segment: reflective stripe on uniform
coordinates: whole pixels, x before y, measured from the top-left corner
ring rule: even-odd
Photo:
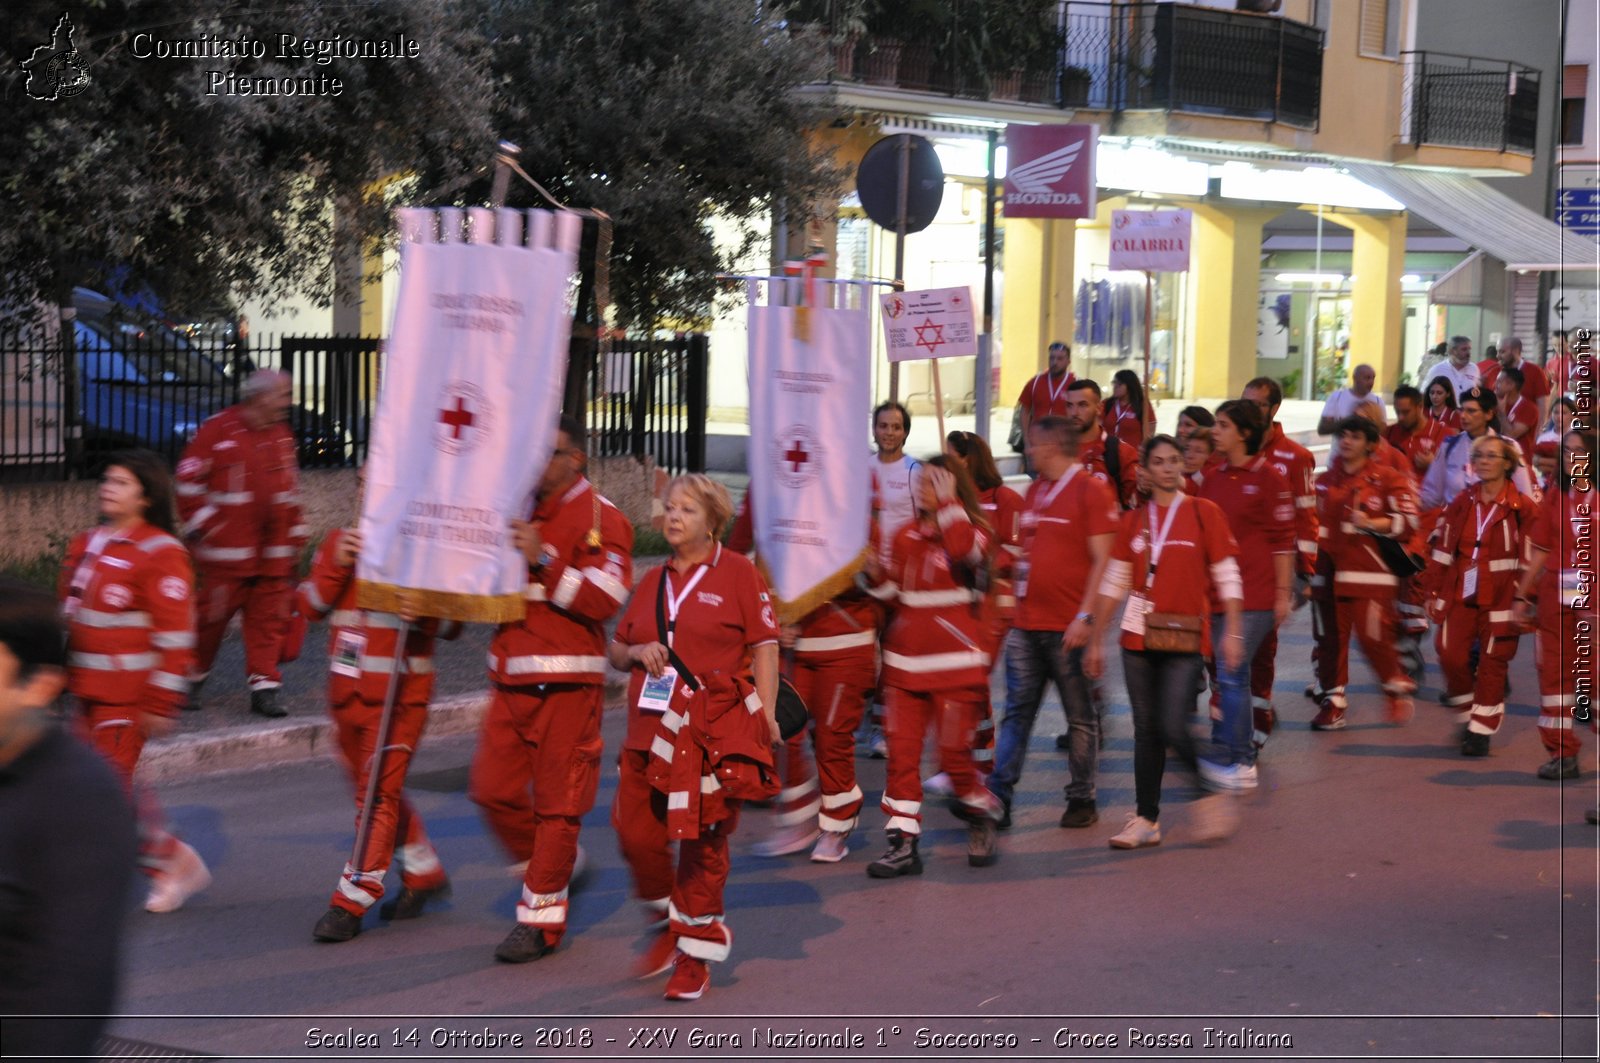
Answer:
[[[873,645],[877,642],[877,631],[869,629],[864,631],[831,636],[796,638],[792,648],[798,652],[822,652]]]
[[[550,603],[560,608],[566,608],[572,603],[581,587],[584,578],[581,569],[570,567],[563,571],[554,590],[550,594]]]
[[[101,628],[115,628],[148,627],[151,623],[151,615],[145,611],[111,612],[81,608],[72,617],[72,622],[86,627]]]
[[[968,589],[956,588],[951,589],[928,591],[899,591],[899,603],[905,606],[915,608],[934,608],[968,604],[977,599],[976,592]]]
[[[509,675],[560,674],[602,672],[607,664],[603,656],[576,655],[525,655],[509,656],[497,662],[495,655],[490,654],[490,667]]]
[[[884,650],[883,657],[884,666],[915,673],[926,673],[952,670],[971,667],[987,668],[990,662],[989,655],[981,651],[965,651],[911,656]]]
[[[263,558],[279,559],[295,557],[299,549],[291,545],[266,546],[262,551]]]
[[[598,567],[588,567],[583,570],[583,577],[593,583],[615,601],[621,604],[627,599],[628,589],[621,579]]]
[[[151,644],[158,649],[184,649],[193,648],[196,644],[196,637],[194,633],[189,631],[158,631],[152,633],[150,637]]]
[[[189,688],[189,683],[185,677],[163,672],[154,672],[149,677],[148,682],[153,686],[176,693],[186,693]]]
[[[155,667],[160,662],[160,656],[155,653],[121,654],[103,654],[74,652],[69,655],[69,666],[101,671],[130,671],[147,670]]]
[[[1505,571],[1515,571],[1521,563],[1519,558],[1505,558],[1494,560],[1488,562],[1488,570],[1492,572]]]
[[[1335,586],[1342,584],[1347,584],[1377,586],[1393,586],[1397,585],[1397,579],[1391,572],[1335,571]]]
[[[395,658],[391,657],[362,655],[359,659],[359,667],[363,672],[374,673],[388,673],[393,670]],[[431,674],[434,670],[433,659],[429,657],[407,656],[404,661],[408,674]]]
[[[254,500],[254,493],[249,491],[239,492],[211,492],[208,499],[213,505],[224,506],[233,506],[251,504]]]
[[[197,558],[203,561],[225,562],[251,560],[255,557],[256,552],[254,547],[213,547],[202,545],[195,550]]]
[[[524,589],[524,598],[529,601],[538,602],[543,602],[547,601],[547,595],[544,586],[540,583],[531,583]]]

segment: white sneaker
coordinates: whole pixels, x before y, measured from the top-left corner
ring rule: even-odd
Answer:
[[[888,748],[885,734],[880,728],[874,727],[868,739],[868,755],[870,759],[887,759]]]
[[[178,851],[154,876],[145,905],[146,910],[153,913],[166,913],[178,910],[192,896],[208,887],[213,879],[210,872],[197,852],[189,845],[178,841]]]
[[[948,773],[942,771],[922,781],[922,785],[925,796],[940,798],[952,797],[954,793],[953,785]]]
[[[1233,771],[1234,790],[1247,791],[1257,789],[1259,782],[1256,764],[1234,764]]]
[[[764,857],[777,857],[800,852],[811,846],[818,838],[820,830],[814,819],[808,822],[785,826],[776,827],[768,837],[753,844],[750,849],[753,855]]]
[[[1121,832],[1110,839],[1109,846],[1118,849],[1133,849],[1159,845],[1161,841],[1161,833],[1159,824],[1150,821],[1141,816],[1131,817]]]
[[[810,855],[811,862],[824,863],[833,863],[842,861],[849,852],[848,840],[849,831],[822,831]]]
[[[1205,789],[1216,792],[1234,789],[1233,766],[1221,765],[1200,757],[1197,761],[1197,770],[1200,782]]]

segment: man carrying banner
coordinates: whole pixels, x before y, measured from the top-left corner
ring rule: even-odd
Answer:
[[[631,585],[632,527],[620,511],[585,478],[584,427],[566,415],[560,421],[556,449],[540,481],[529,521],[512,521],[514,543],[528,561],[529,575],[524,619],[500,625],[490,649],[491,700],[472,767],[469,793],[506,851],[525,868],[516,925],[494,953],[501,962],[522,963],[538,959],[559,947],[566,927],[569,883],[577,856],[581,817],[594,806],[602,747],[600,727],[605,667],[604,624],[626,601]]]
[[[280,655],[288,627],[295,563],[308,535],[299,510],[295,443],[285,423],[291,403],[290,377],[276,370],[258,370],[245,380],[240,402],[207,420],[187,446],[177,466],[177,498],[182,529],[194,555],[200,583],[197,649],[188,708],[198,708],[198,690],[207,678],[231,618],[241,610],[252,711],[267,717],[284,717],[288,712],[277,703]]]

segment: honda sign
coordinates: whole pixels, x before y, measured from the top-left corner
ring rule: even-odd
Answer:
[[[1004,215],[1009,218],[1088,218],[1094,216],[1096,203],[1095,161],[1098,127],[1092,124],[1048,125],[1009,124],[1006,129],[1007,167],[1004,188]]]

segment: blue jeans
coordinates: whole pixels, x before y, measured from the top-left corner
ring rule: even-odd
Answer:
[[[1100,723],[1089,697],[1089,683],[1082,669],[1083,650],[1064,651],[1061,630],[1040,631],[1013,629],[1007,633],[1005,645],[1006,704],[998,735],[994,770],[988,787],[1009,809],[1047,680],[1056,686],[1069,726],[1070,741],[1069,760],[1071,779],[1064,792],[1068,799],[1094,801]]]
[[[1213,721],[1211,746],[1205,759],[1223,766],[1254,763],[1253,726],[1250,681],[1251,664],[1259,648],[1275,627],[1274,613],[1270,610],[1252,610],[1241,613],[1244,650],[1241,664],[1236,670],[1224,667],[1225,614],[1213,613],[1211,620],[1214,659],[1216,663],[1221,719]]]

